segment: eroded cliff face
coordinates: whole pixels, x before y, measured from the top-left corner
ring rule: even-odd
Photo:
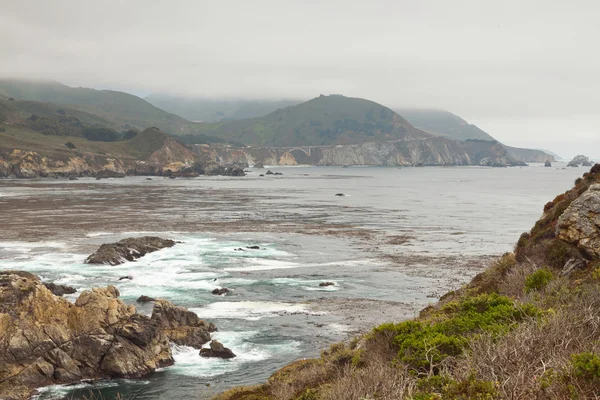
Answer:
[[[578,198],[572,202],[558,220],[556,230],[557,237],[577,247],[590,257],[600,258],[600,184],[594,184]]]
[[[243,175],[242,168],[261,163],[267,165],[319,165],[326,166],[359,165],[388,166],[448,166],[475,165],[501,167],[525,164],[512,158],[503,146],[494,142],[459,142],[439,137],[431,137],[391,142],[370,142],[354,145],[311,146],[291,148],[236,148],[225,146],[192,145],[187,147],[169,137],[164,140],[164,144],[144,159],[123,158],[86,154],[74,155],[68,151],[50,156],[31,151],[15,149],[8,154],[0,155],[0,177],[34,178],[41,177],[93,176],[105,171],[126,175],[166,175],[171,176],[226,175]]]
[[[118,299],[119,293],[115,287],[98,288],[81,293],[75,304],[52,294],[35,275],[20,271],[0,271],[0,399],[23,399],[28,397],[33,388],[54,384],[64,384],[86,379],[125,377],[139,377],[173,363],[168,338],[155,321],[136,313],[135,307],[124,303]]]

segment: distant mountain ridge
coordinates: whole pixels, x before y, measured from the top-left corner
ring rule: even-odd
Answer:
[[[221,99],[199,98],[192,98],[163,94],[150,94],[143,99],[160,108],[181,116],[191,121],[198,122],[218,122],[230,120],[250,119],[264,116],[278,109],[299,104],[301,100],[282,99],[280,100],[236,99]]]
[[[368,100],[337,95],[325,96],[321,96],[300,104],[279,109],[265,116],[246,120],[227,121],[203,126],[202,133],[249,145],[284,147],[305,145],[314,146],[337,145],[425,138],[432,136],[417,129],[392,110],[377,103]]]

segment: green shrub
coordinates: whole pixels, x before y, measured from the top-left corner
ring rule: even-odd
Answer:
[[[417,371],[426,372],[432,367],[437,372],[437,365],[447,357],[460,355],[469,342],[468,336],[484,332],[499,334],[507,332],[517,322],[528,316],[538,315],[539,311],[534,307],[528,304],[519,309],[508,297],[492,294],[482,294],[475,297],[469,297],[461,301],[450,302],[433,317],[438,319],[434,322],[416,321],[408,321],[396,324],[386,324],[376,328],[376,332],[381,331],[393,332],[394,336],[393,342],[398,348],[398,360],[406,364]]]
[[[526,292],[530,292],[536,290],[544,289],[547,285],[554,277],[551,271],[545,267],[541,269],[537,270],[531,274],[526,277],[525,284],[525,288]]]
[[[592,383],[600,384],[600,355],[590,352],[583,352],[585,353],[573,354],[571,357],[571,364],[573,368],[573,372],[576,377],[581,378]]]

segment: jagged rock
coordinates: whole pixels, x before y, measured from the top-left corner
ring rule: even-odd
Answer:
[[[62,296],[66,294],[72,294],[77,292],[78,291],[74,288],[66,285],[58,285],[54,283],[44,283],[44,286],[51,291],[54,295],[58,296]]]
[[[550,161],[546,161],[544,166],[547,167],[552,167],[552,163]]]
[[[229,292],[229,289],[227,288],[215,288],[212,292],[213,295],[223,295]]]
[[[246,175],[243,169],[236,166],[212,165],[204,167],[204,174],[211,176],[217,175],[228,176],[244,176]]]
[[[110,170],[103,170],[95,174],[96,179],[109,178],[124,178],[126,174]]]
[[[587,162],[583,162],[582,165],[584,167],[591,167],[593,166],[592,162],[588,161]]]
[[[266,175],[274,175],[274,173],[270,170],[269,169],[266,173]]]
[[[215,357],[227,359],[236,357],[236,356],[231,349],[224,347],[224,345],[216,340],[212,340],[210,344],[210,348],[202,348],[199,354],[203,357]]]
[[[149,253],[165,248],[172,247],[176,243],[172,240],[155,237],[146,236],[144,237],[124,239],[116,243],[105,244],[101,245],[99,249],[85,260],[85,263],[94,264],[101,264],[118,265],[128,261],[133,261]]]
[[[574,200],[559,218],[557,223],[556,234],[558,238],[574,245],[592,257],[600,257],[600,184],[594,184],[578,198]]]
[[[200,349],[202,345],[210,341],[210,333],[217,330],[214,324],[203,321],[193,312],[181,307],[176,306],[167,300],[156,298],[152,314],[151,319],[157,323],[172,342],[181,345],[189,346]]]
[[[564,266],[561,272],[562,276],[569,276],[575,271],[580,269],[584,269],[586,266],[586,262],[583,260],[575,258],[570,258]]]
[[[168,339],[150,318],[137,314],[134,306],[129,306],[118,299],[119,291],[112,286],[82,292],[74,304],[53,294],[35,275],[19,271],[0,271],[0,399],[27,399],[34,388],[48,385],[73,383],[82,379],[131,378],[140,377],[173,363]]]
[[[336,284],[333,282],[322,282],[318,285],[321,287],[323,287],[332,286]]]
[[[585,164],[587,166],[593,166],[590,162],[589,158],[583,155],[577,155],[574,159],[567,164],[568,167],[578,167]]]

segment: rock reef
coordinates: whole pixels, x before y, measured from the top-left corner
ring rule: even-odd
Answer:
[[[133,261],[149,253],[165,248],[171,247],[175,245],[175,241],[156,237],[146,236],[144,237],[124,239],[116,243],[104,244],[94,253],[89,256],[84,263],[93,264],[101,264],[118,265],[128,261]]]

